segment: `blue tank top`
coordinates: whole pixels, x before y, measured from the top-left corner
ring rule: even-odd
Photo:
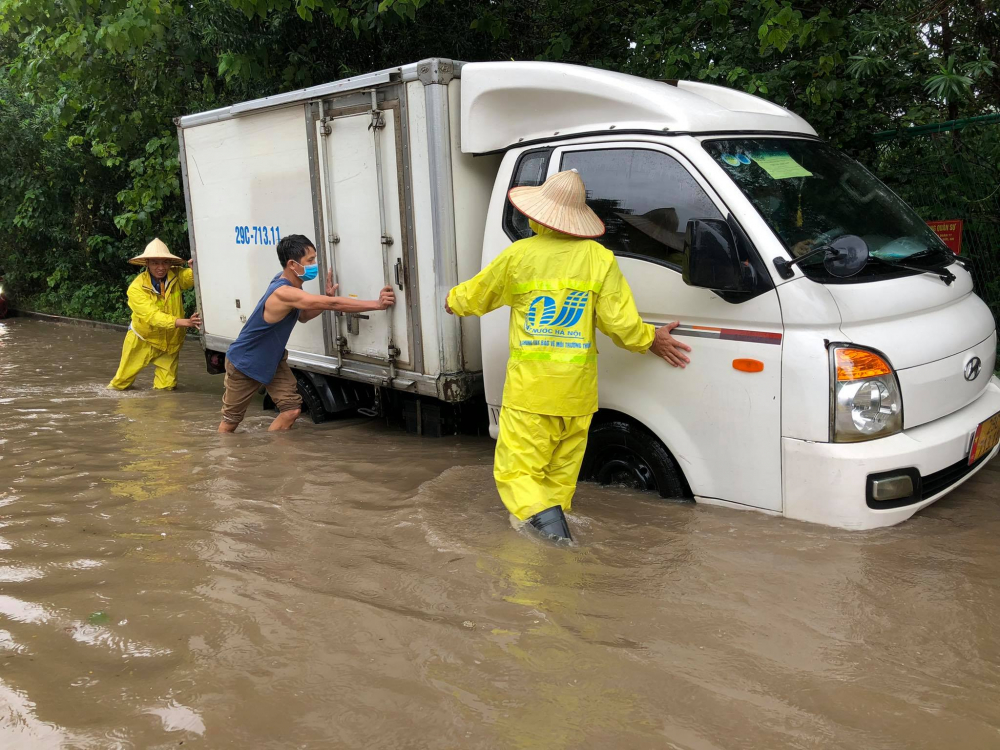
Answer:
[[[268,323],[264,318],[264,308],[267,300],[276,289],[282,286],[293,285],[279,273],[272,281],[245,324],[238,337],[230,346],[226,354],[227,358],[235,368],[245,375],[263,384],[270,383],[285,352],[286,345],[299,316],[299,310],[294,309],[281,320],[273,324]]]

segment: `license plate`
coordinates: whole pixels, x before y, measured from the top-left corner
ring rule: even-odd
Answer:
[[[969,465],[973,464],[981,458],[989,454],[1000,442],[1000,411],[980,424],[975,434],[969,456]]]

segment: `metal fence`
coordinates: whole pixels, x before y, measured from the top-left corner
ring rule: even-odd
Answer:
[[[874,144],[869,151],[858,154],[858,158],[916,210],[927,222],[949,222],[948,226],[938,227],[949,234],[953,244],[958,240],[958,222],[961,222],[960,254],[968,259],[976,291],[988,304],[996,321],[1000,324],[1000,114],[881,132],[874,136]]]

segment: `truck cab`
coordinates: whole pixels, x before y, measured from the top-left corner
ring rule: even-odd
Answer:
[[[692,496],[699,502],[757,510],[845,528],[866,529],[898,523],[957,486],[996,454],[1000,423],[1000,382],[993,376],[997,346],[996,325],[987,306],[973,293],[971,276],[917,215],[863,167],[821,140],[807,122],[789,111],[744,93],[697,82],[659,83],[605,71],[545,63],[481,63],[463,68],[463,151],[504,152],[486,222],[483,265],[512,242],[530,235],[527,223],[505,199],[510,187],[537,184],[561,170],[578,169],[588,189],[588,202],[608,228],[601,242],[615,253],[644,320],[657,326],[680,321],[673,334],[692,346],[691,364],[677,370],[651,355],[636,356],[600,340],[600,405],[584,470],[585,478],[627,483],[668,496]],[[500,309],[482,320],[484,380],[492,431],[496,436],[505,367],[508,314]]]

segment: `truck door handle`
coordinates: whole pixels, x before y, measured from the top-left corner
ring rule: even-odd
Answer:
[[[400,258],[396,260],[395,269],[395,282],[399,290],[402,291],[403,290],[402,277],[402,259]]]

